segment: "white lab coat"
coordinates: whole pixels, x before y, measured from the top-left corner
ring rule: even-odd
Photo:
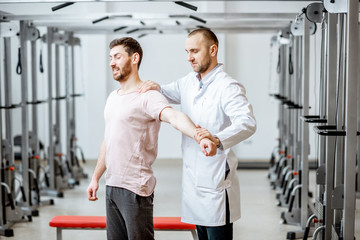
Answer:
[[[193,72],[175,82],[161,86],[161,91],[170,103],[181,104],[181,110],[189,116],[195,123],[208,130],[219,138],[222,144],[223,150],[218,150],[216,155],[212,157],[205,157],[196,141],[184,135],[182,137],[183,170],[182,193],[182,221],[203,226],[220,226],[225,224],[225,203],[226,198],[225,188],[228,194],[230,210],[230,223],[240,219],[240,190],[238,178],[236,172],[238,162],[230,147],[244,140],[253,134],[256,129],[256,121],[253,114],[252,107],[247,100],[244,87],[238,82],[227,75],[223,70],[222,64],[218,64],[213,70],[202,79],[203,85],[199,90],[199,81],[196,77],[197,73]],[[226,161],[231,170],[225,180]]]

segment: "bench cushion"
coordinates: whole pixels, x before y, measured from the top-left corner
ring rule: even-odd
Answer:
[[[65,228],[106,228],[106,216],[76,216],[62,215],[56,216],[51,219],[48,225],[52,227]],[[181,217],[154,217],[154,230],[191,230],[196,229],[196,225],[181,222]]]
[[[70,228],[106,228],[106,217],[104,216],[72,216],[64,215],[62,216],[56,216],[51,219],[49,223],[49,226],[53,227]]]
[[[179,217],[155,217],[153,218],[154,224],[154,229],[157,230],[163,230],[168,229],[181,230],[179,229],[187,230],[196,229],[196,225],[181,222],[181,218]]]

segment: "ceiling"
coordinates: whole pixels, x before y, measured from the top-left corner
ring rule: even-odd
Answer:
[[[60,30],[86,34],[102,34],[121,33],[142,35],[149,34],[167,34],[183,32],[188,32],[192,29],[202,27],[211,28],[214,32],[229,33],[263,33],[276,32],[286,27],[301,13],[301,9],[309,4],[309,1],[199,1],[176,2],[170,1],[118,1],[104,0],[61,2],[54,0],[45,0],[41,1],[31,0],[26,2],[22,0],[0,0],[0,21],[10,22],[22,20],[31,22],[34,26],[45,27],[54,27]]]

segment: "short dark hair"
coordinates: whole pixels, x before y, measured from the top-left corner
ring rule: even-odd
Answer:
[[[188,34],[188,37],[198,34],[202,34],[207,41],[209,45],[209,47],[214,44],[218,47],[219,44],[217,36],[209,29],[207,28],[199,28],[194,30]]]
[[[110,42],[109,47],[111,49],[115,47],[116,46],[123,46],[125,50],[129,55],[130,56],[134,54],[134,53],[138,53],[140,58],[139,57],[138,68],[139,70],[141,62],[142,61],[143,53],[141,46],[138,41],[130,37],[122,37],[124,38],[119,38],[115,39]]]

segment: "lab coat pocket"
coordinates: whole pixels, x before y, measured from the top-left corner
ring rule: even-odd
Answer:
[[[225,164],[222,163],[226,160],[226,156],[218,155],[211,157],[205,157],[202,153],[198,153],[196,160],[196,169],[195,173],[196,175],[196,179],[195,183],[196,187],[205,190],[219,190],[224,180],[225,170]]]

